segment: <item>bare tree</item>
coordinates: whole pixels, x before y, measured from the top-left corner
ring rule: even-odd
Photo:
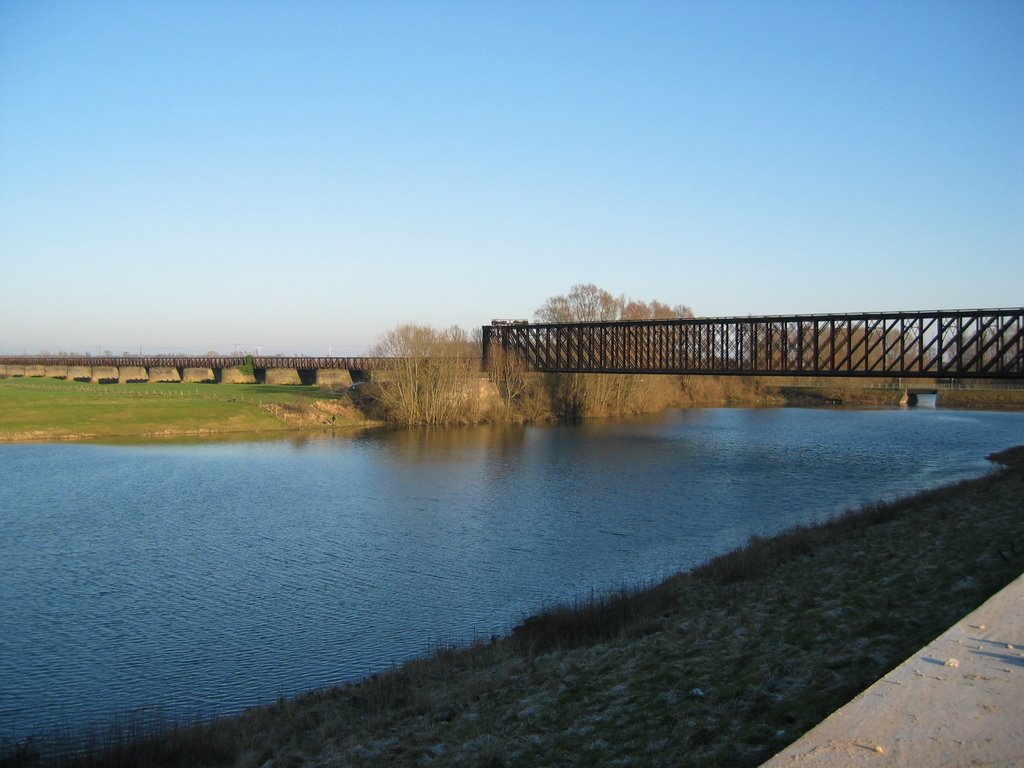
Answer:
[[[666,382],[649,377],[643,378],[627,375],[593,374],[552,374],[548,381],[553,407],[557,415],[566,420],[577,420],[589,415],[618,414],[643,410],[653,399],[663,402],[666,396]],[[623,295],[617,297],[591,283],[573,285],[568,294],[551,297],[534,313],[538,321],[545,322],[576,322],[666,319],[678,317],[693,317],[693,311],[681,304],[673,307],[658,301],[644,302],[631,299]],[[669,388],[675,388],[674,382]]]
[[[540,375],[530,371],[530,366],[520,353],[514,350],[506,350],[499,345],[494,345],[489,352],[488,371],[497,389],[503,413],[498,414],[500,418],[534,420],[550,412],[550,399],[544,393]]]
[[[542,322],[568,322],[613,321],[621,318],[621,302],[609,293],[593,284],[577,284],[571,288],[569,294],[551,297],[534,315]]]
[[[374,388],[377,400],[388,420],[407,425],[434,425],[477,421],[479,410],[479,351],[466,332],[456,326],[443,330],[416,324],[399,325],[385,334],[372,349],[372,355],[394,358],[394,363]]]
[[[617,297],[593,284],[577,284],[571,288],[568,294],[551,297],[535,312],[537,321],[554,323],[573,322],[690,318],[695,315],[688,306],[678,304],[673,307],[656,300],[646,302],[635,300],[624,295]]]

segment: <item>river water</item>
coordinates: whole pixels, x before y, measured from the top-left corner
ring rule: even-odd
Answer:
[[[710,409],[558,427],[529,426],[393,431],[242,442],[0,445],[0,740],[21,738],[57,726],[76,728],[142,712],[177,718],[203,717],[364,676],[435,646],[503,632],[545,604],[665,576],[761,536],[877,499],[892,497],[989,470],[985,454],[1024,442],[1024,414],[911,409],[872,410]]]

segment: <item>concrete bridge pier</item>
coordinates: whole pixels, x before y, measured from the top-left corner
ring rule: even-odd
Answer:
[[[4,366],[3,375],[8,378],[33,377],[43,376],[44,375],[42,366],[34,366],[18,365],[16,364]]]
[[[314,379],[312,383],[319,386],[347,388],[354,383],[352,373],[346,369],[326,369],[322,370],[311,371],[314,375]]]
[[[238,367],[228,367],[230,368],[214,369],[218,383],[233,384],[248,384],[257,383],[254,375]]]
[[[85,366],[80,365],[76,366],[68,366],[66,375],[66,379],[81,382],[88,382],[92,380],[92,370],[91,366]]]
[[[90,381],[97,384],[104,383],[118,383],[120,379],[120,373],[118,368],[113,366],[92,366]]]
[[[149,369],[149,382],[156,382],[179,383],[181,380],[181,372],[178,368],[167,366],[154,366]]]
[[[927,401],[923,404],[933,407],[938,405],[938,389],[908,389],[904,391],[899,403],[902,406],[911,407],[915,407],[922,403],[921,397],[923,396]]]
[[[150,378],[148,370],[144,367],[136,366],[123,366],[119,368],[118,382],[122,384],[129,383],[138,383],[149,382]]]
[[[216,376],[212,368],[206,367],[186,367],[181,370],[181,381],[184,383],[207,383],[216,382]]]
[[[49,378],[62,379],[68,379],[68,366],[61,366],[57,365],[55,366],[45,366],[45,371],[44,375]]]
[[[302,379],[299,371],[294,368],[270,368],[266,370],[264,383],[274,385],[298,385],[304,383]]]

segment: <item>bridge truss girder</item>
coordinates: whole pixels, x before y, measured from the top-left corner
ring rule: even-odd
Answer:
[[[483,326],[485,363],[495,346],[524,360],[531,369],[544,372],[752,375],[1024,379],[1024,309],[1003,309],[721,318],[708,318],[543,324],[512,323]]]

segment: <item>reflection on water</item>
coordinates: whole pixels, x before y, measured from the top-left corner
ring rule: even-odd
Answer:
[[[916,410],[841,411],[712,409],[567,427],[521,426],[359,432],[331,437],[308,435],[276,441],[125,445],[0,445],[0,659],[0,738],[19,736],[61,719],[71,724],[156,704],[173,717],[215,713],[358,677],[443,643],[499,633],[548,602],[668,575],[759,536],[861,504],[986,471],[985,454],[1024,441],[1024,415]]]

